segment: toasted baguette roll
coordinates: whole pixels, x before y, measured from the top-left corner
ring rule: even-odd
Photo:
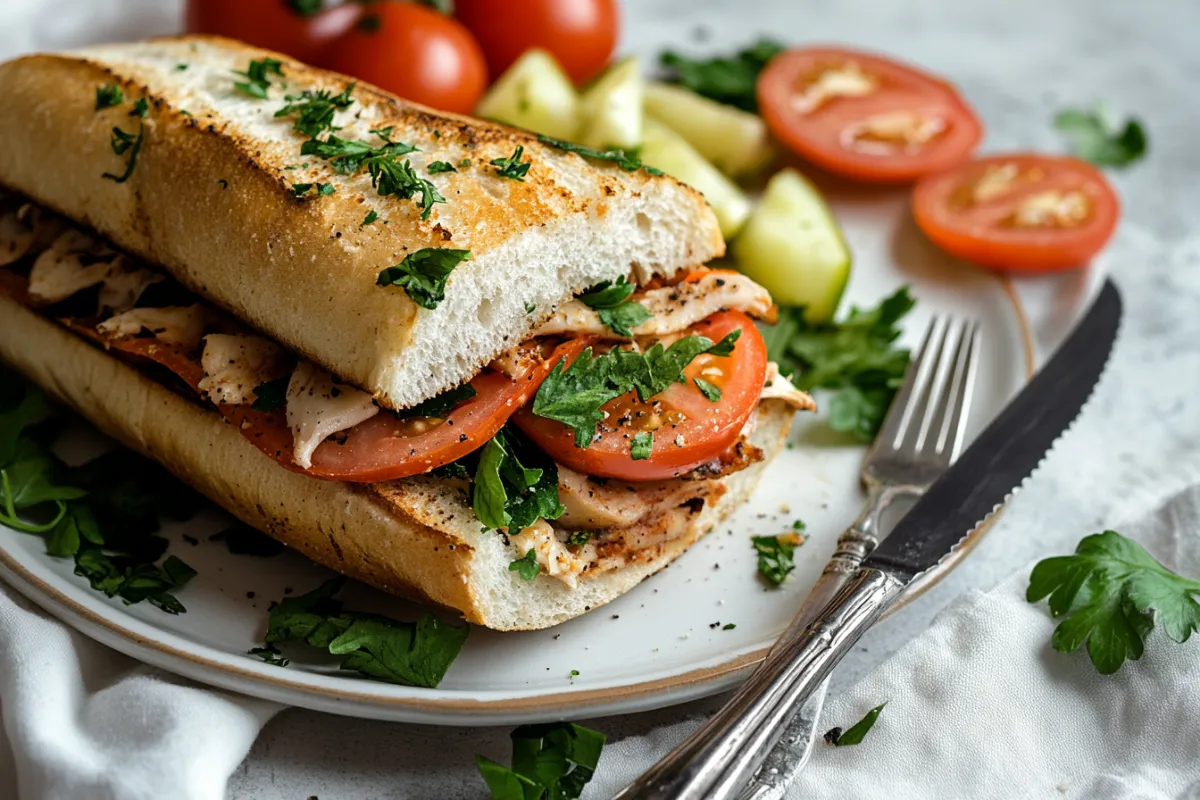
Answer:
[[[283,468],[266,457],[215,412],[181,396],[7,296],[0,294],[0,356],[116,439],[165,465],[169,470],[238,517],[322,564],[388,591],[430,601],[459,611],[471,622],[501,630],[538,629],[559,623],[609,602],[670,562],[750,496],[766,464],[780,450],[794,412],[782,400],[763,401],[750,442],[764,450],[766,459],[728,477],[724,494],[695,514],[682,516],[670,539],[650,548],[626,566],[579,580],[576,589],[545,575],[527,583],[507,568],[517,554],[499,532],[482,532],[464,490],[450,480],[427,477],[374,485],[350,484],[314,479]]]
[[[470,378],[480,367],[526,336],[561,303],[588,285],[631,272],[642,281],[708,261],[725,250],[715,217],[701,195],[674,180],[586,159],[541,143],[528,133],[415,105],[361,83],[353,91],[354,105],[335,116],[340,138],[383,144],[371,130],[392,127],[390,138],[419,148],[407,157],[420,178],[429,179],[448,202],[436,204],[425,221],[417,200],[378,195],[365,168],[341,176],[320,156],[300,154],[307,136],[292,129],[293,117],[275,118],[287,95],[322,89],[339,94],[352,79],[302,65],[286,57],[215,37],[184,37],[26,57],[0,65],[0,182],[97,230],[119,247],[164,267],[179,280],[390,407],[405,408]],[[378,273],[423,248],[466,249],[473,255],[452,272],[445,298],[435,310],[420,308],[400,288],[376,286]],[[101,176],[122,172],[130,155],[116,155],[109,141],[113,127],[137,133],[140,122],[129,110],[143,97],[150,105],[135,166],[124,184]],[[281,59],[284,76],[272,76],[268,100],[251,98],[234,89],[252,59]],[[502,177],[491,160],[512,157],[518,145],[531,165],[523,181]],[[96,111],[96,89],[112,81],[123,89],[125,103]],[[331,183],[334,194],[295,197],[292,184]],[[457,171],[428,174],[434,160],[456,165]],[[379,220],[362,224],[372,209]]]

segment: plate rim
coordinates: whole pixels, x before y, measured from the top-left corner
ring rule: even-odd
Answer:
[[[208,651],[225,654],[209,645],[193,642],[187,650],[160,639],[150,638],[87,607],[33,573],[5,548],[0,546],[0,576],[35,605],[94,640],[125,655],[210,686],[289,705],[338,714],[386,720],[455,725],[498,724],[497,714],[514,724],[555,719],[566,709],[579,718],[652,710],[715,694],[731,687],[763,660],[770,647],[763,647],[716,664],[699,667],[678,674],[617,686],[486,700],[457,697],[433,698],[382,693],[315,684],[295,677],[315,673],[287,673],[271,675],[207,656]],[[968,534],[953,554],[911,589],[888,611],[889,615],[919,597],[947,576],[979,543],[1003,512],[1006,504]],[[1009,275],[994,275],[1011,304],[1021,343],[1027,382],[1036,370],[1036,342],[1022,301]],[[176,639],[178,634],[159,630],[163,639]]]

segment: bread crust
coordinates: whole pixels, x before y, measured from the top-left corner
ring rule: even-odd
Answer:
[[[747,498],[760,476],[764,461],[730,477],[726,496],[697,515],[681,535],[661,546],[652,558],[582,581],[576,591],[549,577],[527,584],[505,569],[511,557],[501,535],[481,532],[465,498],[436,478],[372,486],[319,480],[280,467],[209,409],[180,395],[7,296],[0,293],[0,356],[119,442],[159,462],[184,481],[245,522],[264,531],[317,562],[379,588],[457,610],[470,622],[501,630],[536,629],[556,624],[610,601],[666,565]],[[761,411],[754,442],[772,458],[781,446],[793,414],[781,402]]]
[[[526,132],[418,106],[362,83],[354,89],[354,116],[338,120],[340,137],[381,143],[369,129],[394,126],[393,138],[419,147],[410,159],[421,177],[432,180],[449,202],[437,204],[426,221],[415,200],[378,196],[366,171],[338,176],[326,160],[299,154],[306,137],[272,114],[284,104],[278,87],[265,102],[237,95],[232,72],[265,55],[282,59],[289,94],[312,88],[340,92],[352,79],[302,65],[284,56],[215,37],[182,37],[58,54],[28,56],[0,65],[0,182],[97,231],[116,246],[165,268],[183,283],[337,376],[371,391],[384,405],[403,408],[458,384],[528,333],[561,302],[592,283],[634,270],[646,278],[708,261],[725,250],[714,216],[700,194],[672,179],[591,162],[543,144]],[[432,247],[471,250],[472,258],[455,269],[444,302],[434,311],[418,308],[401,289],[376,286],[377,273],[417,250]],[[136,132],[140,121],[128,111],[138,97],[150,102],[143,145],[129,181],[121,184],[101,177],[124,166],[109,144],[113,126]],[[519,144],[532,164],[524,182],[499,177],[489,160],[510,156]],[[123,87],[126,104],[96,111],[94,90],[111,81]],[[334,195],[295,197],[293,183],[327,182],[337,187]],[[429,176],[425,168],[436,159],[458,164],[466,157],[473,166]],[[372,208],[381,216],[376,224],[362,225]]]

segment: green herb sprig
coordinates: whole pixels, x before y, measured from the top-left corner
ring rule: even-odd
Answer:
[[[795,568],[794,555],[795,549],[804,542],[795,534],[784,534],[776,536],[756,536],[751,539],[752,545],[758,556],[758,573],[774,587],[780,586]]]
[[[1033,604],[1047,597],[1051,616],[1062,619],[1052,635],[1052,647],[1061,652],[1074,652],[1084,645],[1095,668],[1102,674],[1116,673],[1127,660],[1138,660],[1143,656],[1146,637],[1158,623],[1170,640],[1183,644],[1200,628],[1200,582],[1177,575],[1158,562],[1139,543],[1110,530],[1082,538],[1073,555],[1043,559],[1033,569],[1025,598]]]
[[[757,111],[756,83],[759,75],[773,57],[785,49],[784,45],[764,39],[730,57],[719,57],[708,59],[692,59],[668,50],[660,55],[660,62],[679,83],[696,93],[714,100],[753,112]]]
[[[523,146],[517,146],[513,154],[506,158],[491,159],[490,164],[497,167],[497,174],[501,177],[523,182],[532,164],[532,159],[522,161],[524,150]]]
[[[1074,154],[1097,165],[1122,169],[1130,166],[1143,158],[1148,150],[1149,140],[1142,123],[1137,117],[1127,117],[1122,124],[1118,124],[1104,105],[1098,105],[1091,110],[1068,109],[1058,113],[1054,119],[1054,126],[1068,137]]]
[[[602,323],[621,336],[633,337],[632,329],[650,319],[652,315],[639,303],[628,299],[636,288],[622,275],[615,281],[603,281],[577,297],[579,301],[596,310]]]
[[[397,286],[404,290],[413,301],[424,308],[434,310],[444,299],[447,282],[453,270],[462,262],[470,258],[470,251],[446,248],[425,248],[409,254],[398,264],[380,271],[377,280],[377,286]]]
[[[558,473],[554,462],[510,426],[503,429],[477,452],[471,494],[473,508],[480,522],[489,530],[502,528],[517,530],[528,527],[539,519],[554,520],[566,511],[558,497]]]
[[[244,95],[257,99],[267,99],[271,82],[270,75],[283,76],[282,62],[271,57],[258,60],[251,60],[245,71],[234,71],[234,74],[245,77],[246,81],[234,83],[235,88]]]
[[[867,734],[874,726],[880,714],[887,704],[886,702],[869,711],[862,719],[843,732],[841,728],[836,727],[828,731],[824,736],[826,741],[838,747],[857,745],[861,743]]]
[[[548,724],[520,726],[510,734],[513,744],[511,769],[477,754],[476,762],[482,776],[489,788],[492,800],[577,800],[593,776],[606,740],[604,734],[572,723],[561,722]]]
[[[351,82],[341,93],[334,95],[330,90],[305,90],[300,95],[285,95],[286,104],[273,114],[277,118],[295,115],[294,129],[314,139],[324,132],[336,130],[333,124],[336,111],[345,109],[353,104],[352,92],[356,84]]]
[[[664,174],[661,170],[644,164],[640,160],[636,155],[620,149],[598,150],[569,142],[538,134],[538,141],[544,144],[591,159],[612,162],[622,169],[628,171],[643,169],[651,175],[660,176]]]

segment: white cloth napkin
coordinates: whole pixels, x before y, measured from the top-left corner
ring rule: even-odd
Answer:
[[[789,798],[885,798],[892,800],[979,798],[1056,798],[1117,799],[1200,798],[1200,636],[1178,646],[1157,630],[1149,637],[1144,657],[1111,676],[1099,676],[1083,652],[1062,655],[1049,646],[1055,624],[1044,603],[1034,606],[1023,599],[1032,563],[990,592],[972,592],[945,610],[930,628],[847,693],[827,700],[821,727],[849,727],[875,705],[889,703],[861,745],[838,748],[821,742],[789,793]],[[1192,486],[1116,530],[1141,542],[1156,558],[1183,575],[1200,576],[1200,488]],[[697,727],[692,721],[614,744],[604,753],[590,798],[612,795]]]
[[[281,708],[274,704],[206,689],[123,656],[74,632],[29,604],[8,586],[0,584],[0,706],[19,788],[4,785],[0,778],[0,796],[28,800],[218,800],[224,797],[227,779],[245,756],[265,722]],[[0,765],[0,777],[14,772]]]

